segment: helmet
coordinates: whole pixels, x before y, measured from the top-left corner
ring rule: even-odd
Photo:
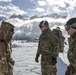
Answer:
[[[72,18],[68,20],[65,25],[65,29],[68,30],[70,28],[76,28],[76,18]]]
[[[8,37],[10,31],[14,32],[14,25],[13,25],[8,22],[4,22],[4,20],[1,24],[2,34],[3,32],[4,38],[6,41]]]
[[[48,27],[49,25],[49,24],[46,20],[42,20],[39,25],[40,29],[41,28],[44,26]]]

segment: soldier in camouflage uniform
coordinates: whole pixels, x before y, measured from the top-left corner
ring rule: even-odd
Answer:
[[[69,45],[68,56],[69,63],[70,63],[68,67],[67,66],[67,70],[65,74],[66,75],[76,75],[76,18],[72,18],[70,19],[66,22],[65,27],[66,30],[70,36],[68,40],[69,41]]]
[[[3,40],[3,36],[1,28],[0,29],[0,75],[8,75],[8,67],[6,55],[7,54],[6,51],[7,49],[5,41]]]
[[[64,41],[65,39],[63,35],[62,34],[62,30],[61,32],[60,27],[56,27],[58,28],[52,30],[52,31],[55,35],[55,37],[57,37],[59,41],[59,50],[57,51],[62,52],[64,51]]]
[[[55,38],[54,35],[53,35],[51,30],[50,30],[48,22],[43,20],[43,21],[40,22],[39,26],[42,32],[39,38],[38,50],[37,51],[35,59],[36,62],[39,62],[38,59],[41,54],[41,71],[42,75],[56,75],[57,71],[56,66],[58,53],[57,52],[57,43],[56,39],[53,38]]]
[[[3,38],[5,41],[7,45],[7,51],[5,52],[7,52],[6,56],[7,56],[8,70],[8,75],[13,75],[13,71],[14,61],[11,56],[12,51],[11,46],[11,42],[12,36],[14,33],[14,26],[11,24],[7,22],[2,22],[1,24],[2,32],[4,36]]]

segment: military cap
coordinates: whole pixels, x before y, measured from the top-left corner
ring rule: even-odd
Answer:
[[[49,27],[49,23],[45,20],[42,20],[39,25],[40,29],[41,28],[44,26]]]
[[[76,28],[76,18],[72,18],[68,20],[65,25],[65,29],[67,30],[71,28]]]

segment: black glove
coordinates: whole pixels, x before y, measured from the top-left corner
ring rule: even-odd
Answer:
[[[65,75],[73,75],[74,71],[74,67],[70,64],[67,68],[66,73],[65,71]]]
[[[39,62],[38,57],[39,59],[39,55],[36,55],[35,60],[37,63]]]
[[[57,58],[53,57],[52,58],[52,65],[55,65],[57,62]]]

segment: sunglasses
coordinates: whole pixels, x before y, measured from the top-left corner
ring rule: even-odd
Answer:
[[[10,31],[13,32],[14,32],[14,28],[11,28]]]
[[[72,27],[70,26],[64,25],[65,29],[68,30]]]
[[[70,30],[69,29],[74,27],[75,29],[76,27],[76,23],[74,23],[70,25],[65,24],[64,26],[66,30]]]

